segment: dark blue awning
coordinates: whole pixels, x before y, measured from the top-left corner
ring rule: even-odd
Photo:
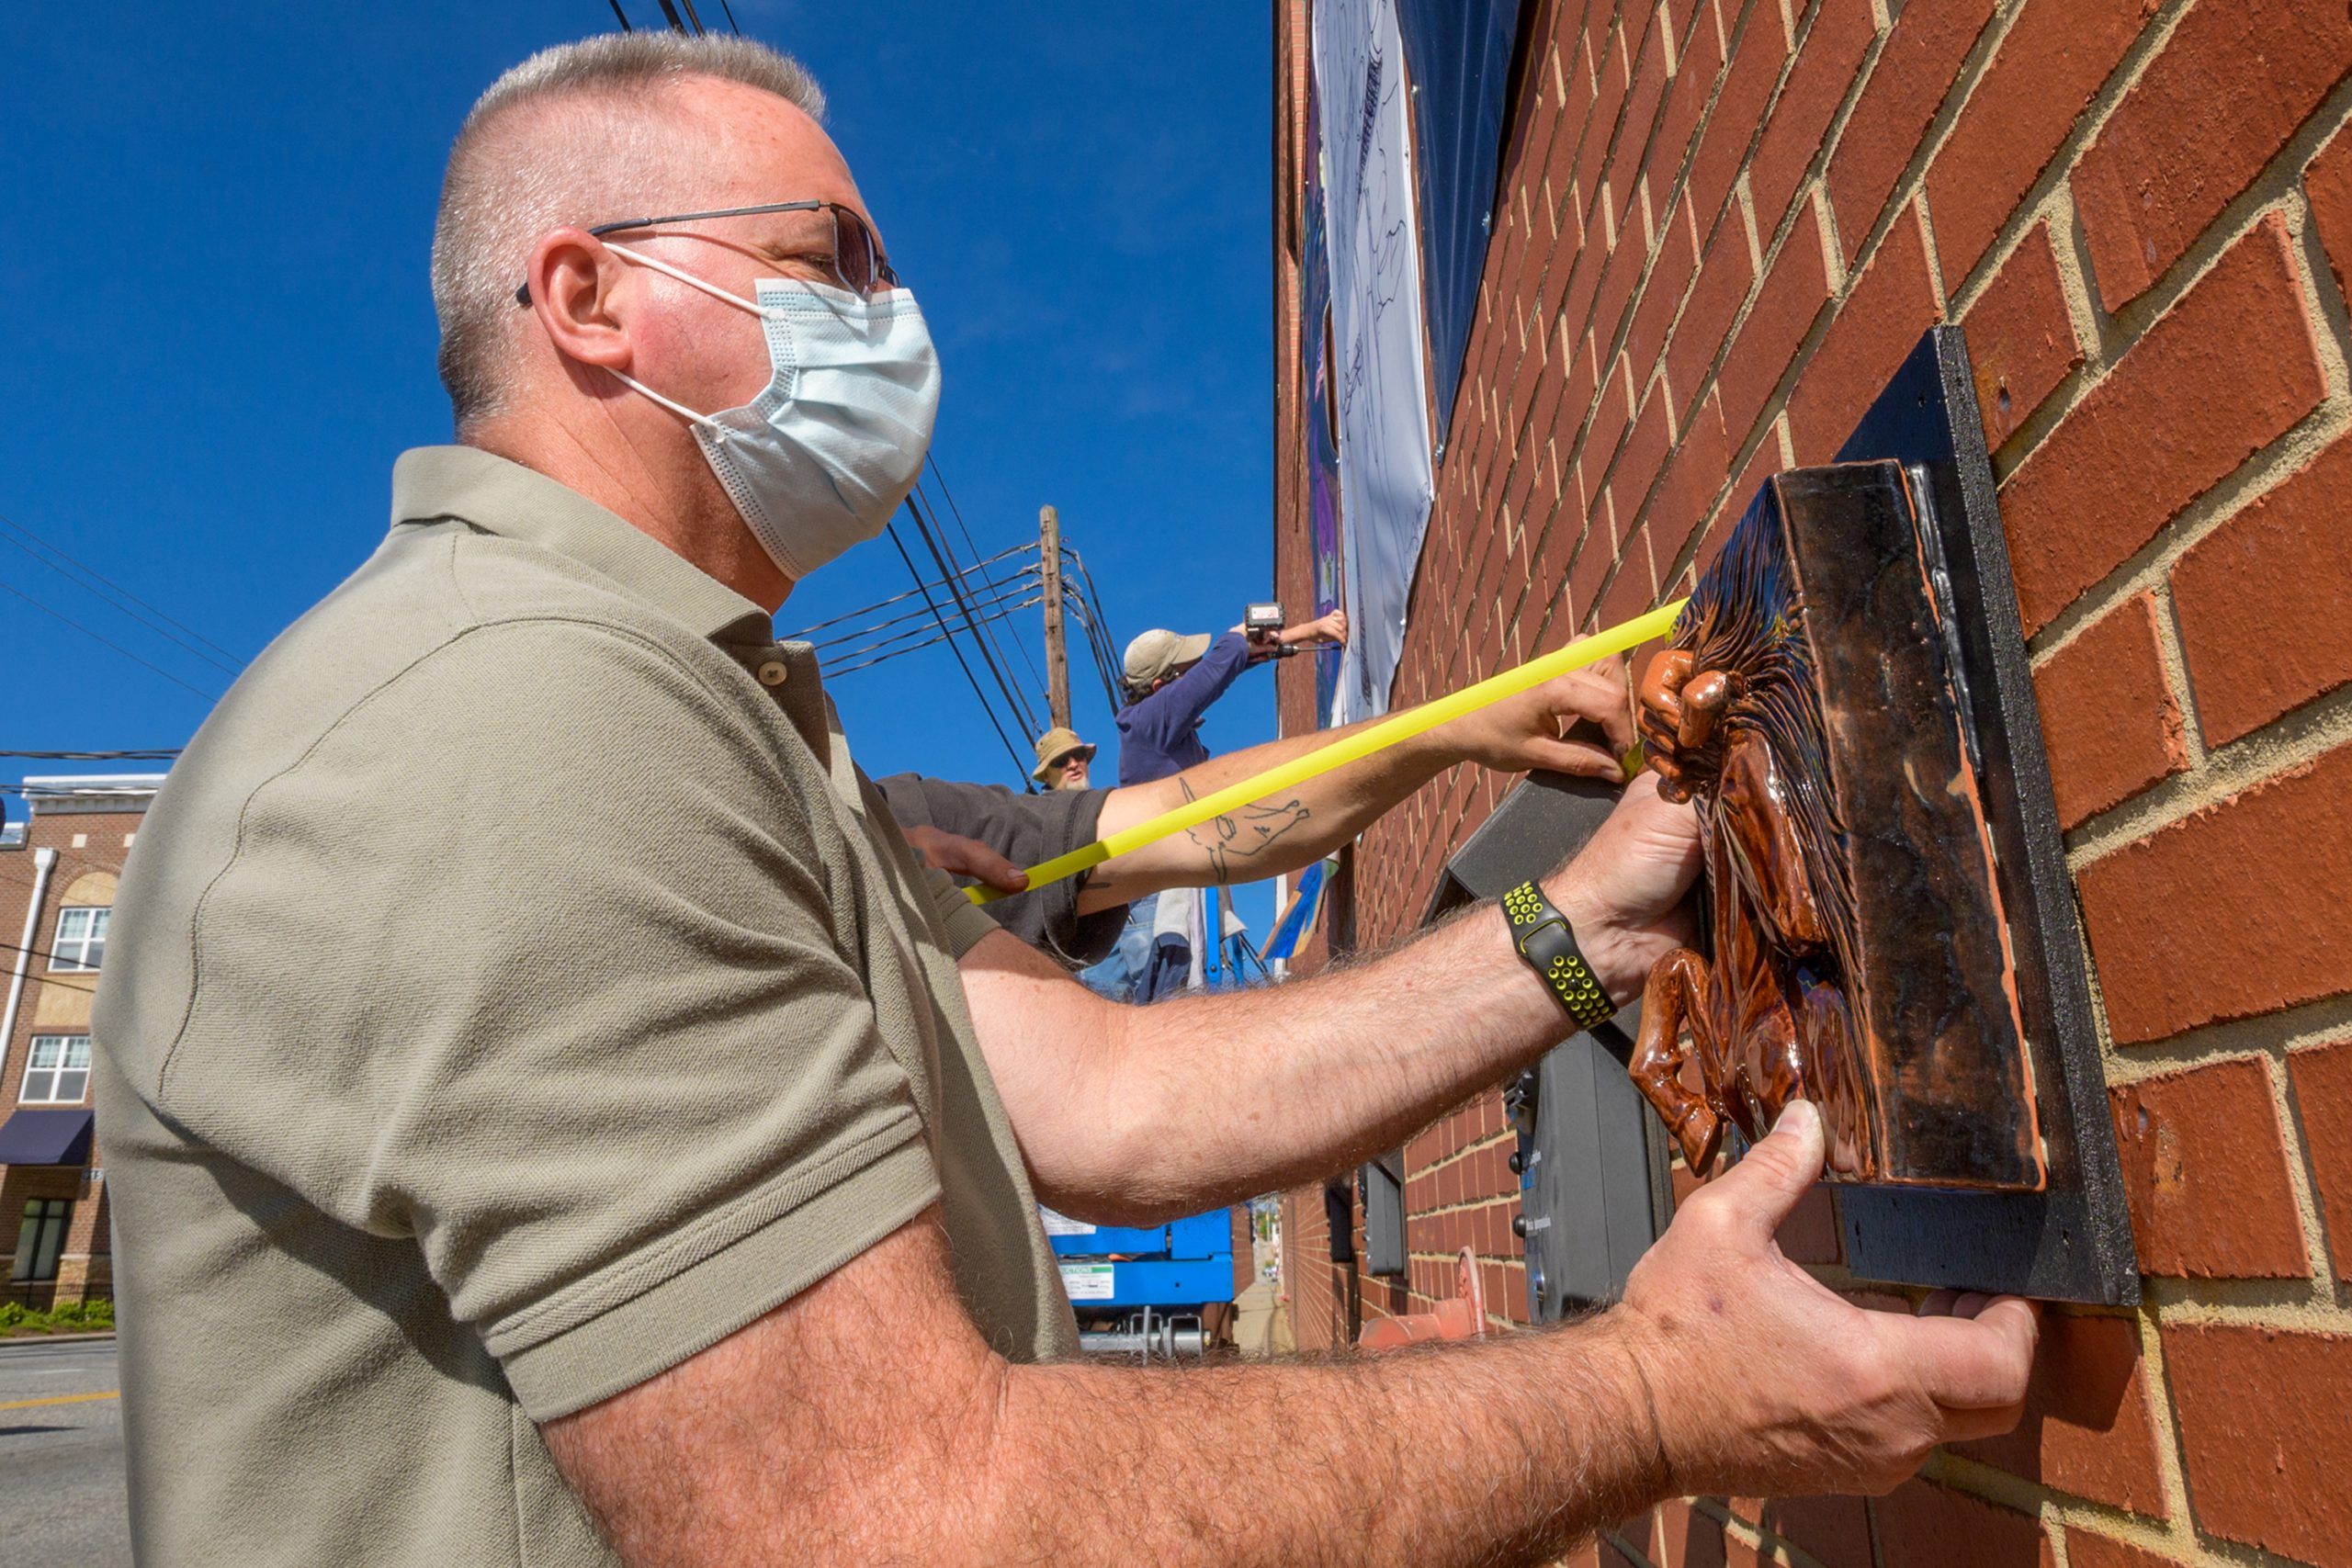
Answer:
[[[85,1162],[90,1152],[94,1112],[85,1109],[56,1109],[52,1110],[18,1110],[0,1128],[0,1165],[78,1165]]]

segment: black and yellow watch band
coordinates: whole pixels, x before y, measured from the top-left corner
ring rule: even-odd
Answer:
[[[1553,906],[1532,880],[1505,892],[1501,902],[1517,952],[1545,983],[1564,1009],[1580,1027],[1590,1029],[1611,1019],[1616,1010],[1578,948],[1567,918]]]

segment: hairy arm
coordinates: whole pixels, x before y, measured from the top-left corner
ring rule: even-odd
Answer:
[[[1380,957],[1280,987],[1187,997],[1139,1009],[1102,1000],[1015,939],[995,934],[967,953],[960,967],[978,1034],[1040,1197],[1059,1211],[1101,1222],[1149,1223],[1320,1177],[1394,1144],[1555,1043],[1569,1029],[1557,1003],[1514,951],[1500,910],[1484,904]],[[1668,805],[1646,777],[1636,782],[1577,860],[1545,882],[1604,985],[1621,999],[1637,991],[1651,962],[1679,940],[1679,904],[1695,869],[1696,840],[1688,808]]]
[[[1818,1120],[1806,1115],[1695,1198],[1637,1270],[1625,1304],[1586,1323],[1487,1342],[1312,1363],[1233,1363],[1184,1371],[1069,1364],[1021,1367],[992,1354],[961,1311],[937,1213],[928,1212],[775,1312],[664,1373],[541,1428],[550,1453],[629,1568],[712,1568],[752,1562],[1474,1565],[1546,1562],[1580,1537],[1682,1490],[1750,1494],[1891,1489],[1939,1441],[2005,1431],[2016,1419],[2031,1359],[2035,1321],[2020,1302],[1945,1303],[1958,1316],[1915,1319],[1856,1310],[1778,1257],[1771,1230],[1821,1168]]]
[[[1090,873],[1078,902],[1080,913],[1090,913],[1169,888],[1259,880],[1299,869],[1350,841],[1374,820],[1445,769],[1466,761],[1513,773],[1541,768],[1612,781],[1621,776],[1619,758],[1633,745],[1633,723],[1619,661],[1609,660],[1555,679],[1314,779],[1105,863]],[[1372,718],[1337,730],[1312,731],[1218,757],[1165,780],[1115,789],[1104,800],[1097,833],[1106,837],[1256,775],[1383,721]],[[1560,738],[1579,720],[1597,729],[1606,745]]]

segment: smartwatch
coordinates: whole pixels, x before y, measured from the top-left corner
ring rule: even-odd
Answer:
[[[1586,1030],[1608,1021],[1617,1010],[1578,948],[1567,918],[1550,903],[1532,879],[1504,893],[1501,901],[1516,951],[1542,979],[1570,1018]]]

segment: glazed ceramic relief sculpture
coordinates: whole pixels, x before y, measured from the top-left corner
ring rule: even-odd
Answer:
[[[1832,1180],[1960,1188],[2039,1190],[2046,1178],[2008,924],[2003,915],[1962,679],[1936,587],[1939,567],[1919,522],[1912,474],[1891,461],[1793,471],[1767,482],[1699,581],[1665,651],[1651,660],[1639,685],[1639,716],[1650,761],[1670,795],[1697,802],[1704,856],[1707,951],[1679,949],[1657,964],[1649,979],[1631,1073],[1696,1170],[1707,1170],[1728,1126],[1758,1138],[1791,1099],[1809,1098],[1824,1111]]]

